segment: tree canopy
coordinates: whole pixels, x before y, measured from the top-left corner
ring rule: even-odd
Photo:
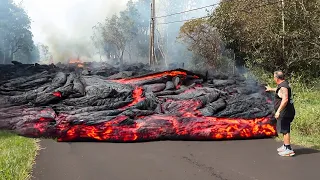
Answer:
[[[261,1],[252,0],[244,0],[238,1],[222,0],[220,5],[216,9],[208,20],[198,25],[198,29],[205,24],[216,29],[221,39],[228,48],[234,51],[236,58],[236,65],[241,66],[258,67],[271,72],[277,69],[281,69],[290,74],[295,73],[302,73],[309,76],[319,77],[320,63],[320,0],[310,0],[306,1],[300,0],[283,0],[284,5],[283,7],[281,1],[259,0]],[[186,28],[188,24],[192,23],[196,25],[199,21],[193,20],[184,25],[180,32],[180,36],[185,37],[196,28]],[[198,51],[195,47],[191,51]],[[210,57],[212,61],[215,58]]]
[[[0,0],[0,63],[4,64],[9,63],[13,60],[18,60],[22,62],[29,63],[39,60],[39,53],[34,44],[33,39],[33,35],[30,29],[31,20],[27,14],[24,9],[15,4],[14,4],[12,0]]]
[[[136,2],[128,1],[126,9],[122,11],[118,14],[115,14],[111,17],[107,17],[103,23],[99,22],[94,28],[94,35],[92,38],[95,44],[98,49],[103,49],[103,52],[99,52],[107,56],[108,59],[112,59],[119,62],[122,65],[125,53],[126,53],[131,61],[132,56],[137,57],[146,57],[148,54],[148,38],[147,34],[149,25],[149,23],[143,15],[138,11],[144,11],[143,7],[145,7],[147,2],[146,0],[140,0]]]

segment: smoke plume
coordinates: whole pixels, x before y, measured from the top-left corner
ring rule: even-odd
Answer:
[[[86,0],[30,0],[24,0],[23,5],[32,20],[32,30],[35,42],[39,42],[48,46],[50,52],[53,56],[53,63],[62,62],[66,62],[71,58],[79,58],[84,61],[99,61],[100,57],[97,49],[90,38],[93,34],[93,27],[99,22],[103,23],[106,18],[118,13],[126,8],[127,0],[96,0],[92,1]],[[213,10],[217,6],[213,6],[207,8],[157,19],[156,22],[156,47],[160,42],[160,47],[165,56],[163,60],[167,63],[178,63],[187,62],[192,59],[192,52],[188,51],[186,44],[182,44],[176,41],[180,28],[186,20],[205,16],[209,12]],[[184,1],[182,4],[181,0],[156,0],[156,16],[161,16],[183,11],[186,11],[197,8],[217,3],[221,0],[210,0]],[[150,4],[148,2],[142,6],[137,7],[142,21],[149,22],[150,18]],[[131,54],[139,54],[137,48],[130,49]],[[144,57],[137,57],[133,58],[141,61]],[[107,60],[106,56],[102,56],[102,60]],[[129,54],[125,54],[125,62]],[[143,59],[147,62],[146,57]]]
[[[61,62],[66,62],[70,58],[76,58],[80,56],[81,60],[87,61],[97,60],[97,56],[90,37],[92,34],[92,27],[98,22],[103,22],[105,18],[119,12],[125,8],[128,0],[96,0],[92,1],[86,0],[67,0],[69,1],[61,0],[23,0],[23,6],[32,20],[32,30],[35,42],[47,45],[51,54],[52,54],[54,63]]]

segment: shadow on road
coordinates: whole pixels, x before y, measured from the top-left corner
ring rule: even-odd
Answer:
[[[299,149],[294,149],[296,156],[302,155],[313,154],[320,153],[320,151],[315,149],[307,148],[297,148]]]

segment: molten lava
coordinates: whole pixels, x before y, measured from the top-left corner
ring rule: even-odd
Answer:
[[[139,77],[135,78],[123,79],[117,80],[113,80],[114,82],[126,84],[134,84],[140,81],[148,80],[157,78],[161,77],[170,76],[172,77],[180,75],[185,76],[188,74],[186,72],[178,71],[165,71],[167,72],[157,73],[156,73],[152,75]]]
[[[118,125],[123,121],[124,121],[129,117],[123,116],[117,117],[108,122],[93,126],[81,125],[72,126],[66,130],[65,126],[61,128],[61,133],[58,141],[73,141],[81,139],[92,139],[102,141],[123,142],[142,141],[146,141],[164,139],[181,139],[204,140],[235,139],[242,139],[263,137],[274,136],[276,133],[274,126],[268,124],[269,118],[262,118],[249,120],[243,119],[217,118],[211,117],[181,117],[162,115],[154,115],[135,120],[134,124],[128,125]]]
[[[75,64],[78,66],[76,67],[83,68],[84,67],[84,63],[78,58],[79,59],[71,59],[69,60],[69,64]]]
[[[67,75],[63,73],[57,73],[52,85],[40,89],[49,92],[35,95],[33,90],[25,96],[35,105],[31,107],[24,106],[6,115],[9,111],[5,102],[0,112],[0,118],[12,120],[17,114],[17,129],[21,135],[36,137],[44,136],[55,137],[60,141],[76,141],[91,140],[115,142],[129,142],[159,140],[207,140],[240,139],[270,137],[276,135],[276,128],[271,122],[271,114],[267,111],[272,101],[260,93],[259,87],[255,92],[247,91],[244,85],[237,89],[243,82],[235,82],[226,80],[213,81],[204,83],[200,80],[200,76],[181,70],[172,70],[132,78],[112,80],[94,79],[97,77],[79,77],[73,74]],[[28,104],[28,100],[16,102],[17,98],[3,98],[2,101],[14,104]],[[70,64],[83,64],[79,59],[70,59]],[[233,86],[227,86],[233,82]],[[21,118],[24,122],[18,122]],[[30,81],[36,82],[31,78]]]
[[[57,97],[61,98],[62,96],[61,92],[53,92],[53,95]]]
[[[140,102],[145,99],[142,95],[143,95],[143,88],[141,87],[136,87],[133,92],[133,99],[134,99],[131,103],[121,109],[125,109],[134,105],[138,103],[139,102]]]
[[[205,117],[197,110],[202,107],[201,102],[196,100],[178,100],[159,98],[165,102],[161,106],[162,110],[168,108],[168,111],[175,109],[175,114],[157,114],[146,116],[136,117],[131,124],[122,123],[131,118],[127,116],[118,116],[106,122],[93,125],[82,124],[71,126],[67,123],[61,123],[59,126],[59,136],[58,141],[74,141],[84,139],[89,139],[101,141],[123,142],[146,141],[164,139],[182,139],[205,140],[234,139],[267,137],[276,135],[276,131],[274,126],[270,124],[270,117],[265,117],[252,119]],[[185,72],[171,71],[135,78],[115,80],[113,82],[128,84],[132,84],[135,88],[133,92],[133,101],[120,109],[125,109],[131,107],[144,100],[142,87],[134,85],[142,81],[166,76],[170,76],[174,77],[178,75],[184,77],[187,75]],[[197,91],[196,88],[185,90],[184,92]],[[170,107],[165,107],[167,103],[175,104]],[[199,78],[197,75],[193,78]],[[200,85],[195,87],[202,87]]]
[[[70,59],[69,62],[71,64],[82,64],[83,62],[81,60],[77,59]]]

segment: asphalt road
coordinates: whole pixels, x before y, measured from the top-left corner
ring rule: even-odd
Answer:
[[[52,140],[43,140],[40,142],[42,149],[37,157],[32,176],[34,180],[141,180],[303,180],[316,180],[320,179],[320,151],[293,146],[296,152],[296,157],[279,157],[275,149],[282,144],[270,139],[263,140],[221,141],[204,142],[176,141],[167,141],[127,144],[101,143],[58,143]]]

